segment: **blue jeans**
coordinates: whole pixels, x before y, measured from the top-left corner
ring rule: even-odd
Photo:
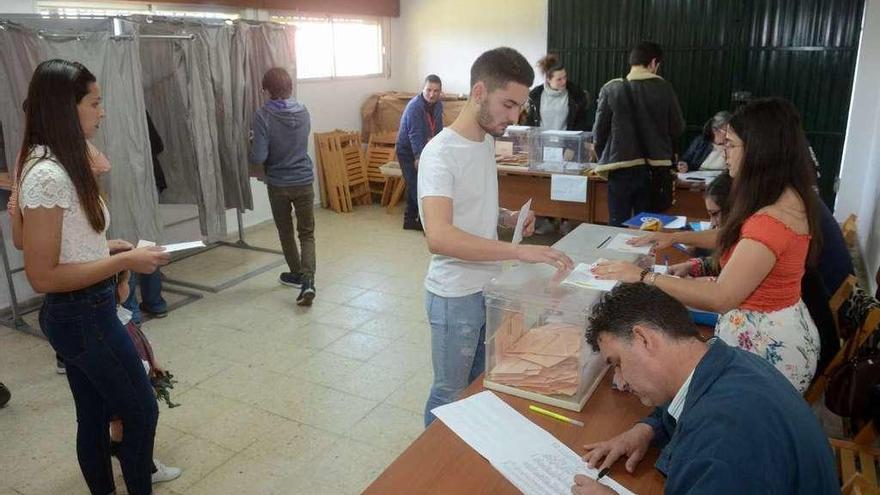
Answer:
[[[431,328],[432,363],[434,379],[424,413],[425,427],[437,418],[430,411],[436,407],[450,403],[458,399],[461,393],[485,370],[485,332],[486,316],[484,299],[482,292],[462,297],[447,298],[426,292],[426,309]]]
[[[418,184],[418,172],[415,166],[415,160],[410,158],[402,159],[399,157],[399,162],[403,178],[406,185],[405,193],[406,199],[406,206],[403,219],[411,221],[418,220],[419,216],[417,188]]]
[[[142,316],[136,293],[136,288],[140,283],[141,301],[145,310],[152,313],[163,313],[167,311],[167,304],[161,294],[162,287],[161,274],[158,268],[153,274],[140,274],[132,272],[129,281],[130,293],[128,299],[122,304],[125,308],[132,312],[132,319],[136,325],[140,326],[142,322]]]
[[[40,324],[54,350],[62,357],[66,365],[66,374],[75,404],[77,423],[77,455],[81,470],[91,493],[97,495],[106,495],[115,492],[110,453],[109,422],[112,415],[122,418],[125,431],[118,455],[128,493],[134,495],[149,495],[151,491],[152,458],[158,410],[155,394],[130,337],[117,317],[115,286],[109,283],[102,286],[68,293],[47,294],[40,315]]]

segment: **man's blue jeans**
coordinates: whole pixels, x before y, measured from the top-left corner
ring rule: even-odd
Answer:
[[[426,292],[426,309],[431,328],[432,360],[434,379],[424,413],[426,428],[436,417],[430,412],[434,408],[457,400],[462,392],[485,370],[485,333],[486,317],[485,304],[482,292],[461,297],[447,298]]]
[[[122,304],[125,308],[132,312],[132,319],[136,325],[140,325],[142,321],[141,307],[138,303],[136,292],[137,286],[140,285],[141,301],[144,309],[151,313],[163,313],[167,311],[167,304],[161,294],[162,286],[161,274],[158,268],[153,274],[140,274],[132,272],[129,281],[130,293],[129,298]]]

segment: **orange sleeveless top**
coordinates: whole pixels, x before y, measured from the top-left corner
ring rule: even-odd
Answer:
[[[809,249],[811,236],[797,233],[781,221],[767,214],[759,213],[751,216],[742,225],[740,239],[749,239],[759,242],[772,251],[776,258],[774,266],[758,287],[739,305],[739,309],[767,312],[777,311],[794,305],[801,298],[801,281],[805,271],[805,264]],[[727,264],[736,245],[719,259],[722,268]]]

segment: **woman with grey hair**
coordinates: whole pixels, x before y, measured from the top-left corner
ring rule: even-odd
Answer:
[[[704,126],[702,134],[694,139],[678,163],[677,169],[681,173],[699,170],[724,170],[726,166],[724,158],[722,145],[724,141],[724,128],[730,120],[731,114],[726,111],[720,111],[707,121]]]

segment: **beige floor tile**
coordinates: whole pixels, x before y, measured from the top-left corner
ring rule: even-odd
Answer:
[[[307,463],[318,457],[322,453],[327,451],[344,437],[292,420],[283,419],[270,430],[256,436],[254,442],[242,452],[247,456],[258,461],[275,467],[288,474],[295,474]]]
[[[188,488],[225,463],[234,456],[235,452],[203,439],[188,434],[174,441],[157,446],[158,451],[162,453],[161,461],[167,465],[182,468],[182,474],[178,479],[168,482],[162,486],[181,493],[191,493]]]
[[[344,304],[361,295],[368,291],[365,289],[349,286],[338,283],[332,283],[318,288],[321,299],[338,304]]]
[[[199,384],[199,389],[230,399],[252,405],[257,405],[263,403],[270,398],[272,388],[292,380],[290,378],[278,373],[256,366],[250,365],[236,364],[224,370]]]
[[[200,383],[233,366],[234,363],[209,353],[201,349],[183,346],[177,346],[170,344],[153,347],[160,365],[167,370],[171,371],[178,383],[172,392],[172,396]]]
[[[393,453],[400,453],[424,431],[424,422],[423,415],[415,412],[381,403],[365,417],[351,428],[346,434],[350,438],[370,444]]]
[[[414,375],[400,387],[393,392],[384,402],[416,413],[423,414],[433,380],[433,374],[429,369],[427,373],[423,372]]]
[[[328,385],[338,390],[372,400],[383,401],[404,384],[411,375],[408,371],[401,369],[393,369],[381,367],[370,363],[366,363],[349,373],[343,379]]]
[[[355,331],[353,331],[335,341],[331,344],[327,346],[325,350],[329,352],[361,361],[366,361],[390,345],[392,341],[388,339]]]
[[[335,433],[341,433],[368,414],[379,402],[358,397],[321,385],[303,381],[291,381],[274,388],[271,392],[272,399],[265,402],[267,409],[275,413],[295,421]]]
[[[285,495],[283,491],[279,491],[278,484],[282,478],[278,470],[268,465],[261,463],[243,455],[237,455],[221,466],[187,489],[187,493],[191,495],[221,495],[226,494],[233,495],[244,494],[277,495]]]
[[[338,339],[348,334],[350,330],[328,325],[324,325],[317,323],[310,323],[295,329],[290,332],[289,340],[313,350],[322,350]]]
[[[66,494],[75,495],[79,494],[88,495],[90,492],[81,472],[74,453],[68,462],[60,463],[50,469],[44,469],[30,477],[25,481],[18,484],[13,488],[23,495]]]
[[[395,341],[385,349],[369,360],[368,362],[382,367],[394,369],[401,369],[414,372],[429,370],[431,369],[431,362],[430,347],[428,346],[414,344],[403,341]]]
[[[298,366],[291,370],[290,375],[313,383],[327,385],[332,385],[343,380],[348,377],[350,373],[363,365],[362,361],[325,351],[321,351],[307,359]]]
[[[318,315],[312,320],[318,323],[337,326],[343,328],[353,330],[359,326],[376,317],[376,312],[363,309],[344,306],[337,306],[337,308]]]
[[[385,338],[392,340],[398,340],[416,332],[423,333],[427,332],[427,327],[425,323],[420,321],[404,319],[397,316],[384,314],[376,317],[368,321],[356,329],[356,331]]]
[[[370,444],[354,441],[337,443],[332,449],[322,455],[305,468],[305,472],[310,473],[311,479],[343,493],[360,493],[397,457],[397,453],[386,451]]]

